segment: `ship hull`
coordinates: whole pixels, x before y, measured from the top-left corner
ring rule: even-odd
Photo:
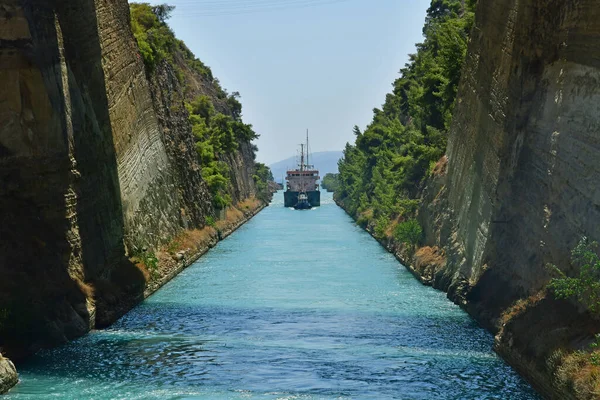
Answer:
[[[284,207],[294,207],[298,202],[298,197],[300,192],[292,191],[284,191]],[[308,202],[312,207],[316,207],[320,206],[320,191],[307,191],[306,193],[308,197]]]

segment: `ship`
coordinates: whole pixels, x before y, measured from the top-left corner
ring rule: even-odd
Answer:
[[[306,143],[301,145],[300,161],[296,170],[288,170],[286,174],[286,185],[287,189],[284,193],[284,207],[293,207],[296,209],[309,209],[320,206],[320,193],[318,181],[320,179],[319,172],[309,161],[309,150],[308,133],[307,131]]]

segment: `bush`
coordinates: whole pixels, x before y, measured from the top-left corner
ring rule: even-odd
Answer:
[[[385,215],[383,215],[378,218],[377,218],[374,229],[374,233],[376,238],[382,239],[382,238],[386,237],[386,232],[390,223],[389,217]]]
[[[579,275],[575,277],[568,277],[559,269],[555,265],[549,264],[548,267],[560,277],[551,280],[548,286],[552,291],[555,297],[561,299],[574,298],[593,312],[600,312],[600,258],[597,253],[598,242],[590,241],[584,236],[573,250],[571,258],[573,263],[579,267]]]
[[[264,202],[268,202],[270,198],[269,187],[269,182],[275,181],[274,180],[272,173],[269,167],[262,163],[255,162],[255,174],[253,175],[253,179],[255,183],[257,193],[257,197]]]
[[[413,252],[422,239],[423,233],[422,228],[416,219],[412,219],[399,223],[396,227],[394,233],[394,238],[400,242],[408,246],[411,252]]]
[[[149,252],[143,252],[140,258],[145,267],[150,274],[153,279],[158,278],[159,266],[159,261],[154,252]]]
[[[177,42],[172,31],[165,22],[169,17],[174,7],[166,5],[151,6],[149,3],[133,3],[130,5],[131,17],[131,27],[145,65],[148,72],[152,72],[158,63],[164,60],[172,61],[172,55],[176,47]]]

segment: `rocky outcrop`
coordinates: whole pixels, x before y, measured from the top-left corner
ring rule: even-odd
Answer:
[[[498,333],[496,348],[548,398],[566,398],[577,395],[555,384],[554,372],[548,362],[559,348],[567,352],[585,348],[595,333],[600,332],[600,323],[575,305],[546,296],[542,291],[550,278],[546,264],[555,264],[569,274],[574,272],[570,264],[570,251],[583,235],[600,239],[600,167],[596,159],[600,153],[600,18],[600,10],[594,1],[584,0],[556,1],[481,0],[457,100],[447,153],[447,170],[430,179],[419,218],[425,228],[427,245],[442,248],[447,260],[445,266],[436,269],[431,281],[434,286],[449,292],[449,297],[464,307],[484,325]],[[527,311],[510,314],[518,301]]]
[[[0,394],[4,394],[14,386],[18,383],[18,375],[14,366],[12,362],[8,359],[4,358],[0,354]]]

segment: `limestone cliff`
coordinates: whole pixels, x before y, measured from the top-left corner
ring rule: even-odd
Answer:
[[[140,69],[127,62],[120,63],[119,89],[108,80],[107,61],[128,46],[127,37],[114,35],[119,25],[103,31],[100,26],[110,23],[113,3],[87,1],[25,2],[15,1],[2,2],[2,41],[0,74],[4,86],[0,93],[3,105],[0,117],[0,157],[2,181],[0,192],[0,275],[0,308],[8,312],[2,323],[1,345],[32,350],[39,342],[56,343],[83,334],[95,324],[96,316],[101,320],[134,302],[143,290],[143,276],[127,259],[124,246],[126,210],[121,193],[119,159],[123,160],[126,133],[116,121],[122,117],[125,124],[145,124],[150,118],[130,111],[135,106],[131,99],[138,91],[121,91],[128,75],[131,82],[135,81]]]
[[[39,1],[29,0],[1,0],[0,5],[0,104],[0,285],[0,347],[14,356],[26,354],[42,346],[60,343],[86,333],[91,327],[108,325],[142,299],[148,273],[130,260],[133,255],[152,251],[185,231],[203,228],[207,217],[216,215],[197,158],[187,112],[183,106],[184,88],[169,65],[161,65],[151,76],[147,74],[130,27],[129,5],[126,0]],[[235,201],[241,201],[255,194],[253,175],[254,149],[244,142],[229,161],[234,178]]]
[[[542,291],[550,278],[546,263],[553,263],[571,274],[570,251],[583,235],[600,239],[600,169],[597,159],[600,152],[600,9],[596,1],[584,0],[554,1],[480,0],[476,15],[476,22],[459,91],[447,153],[447,167],[429,181],[420,218],[425,228],[427,245],[445,254],[447,262],[430,266],[428,282],[449,292],[449,296],[462,305],[482,323],[499,334],[496,348],[549,398],[598,398],[593,394],[573,390],[572,384],[560,385],[555,375],[561,361],[556,352],[585,349],[594,334],[600,331],[600,323],[574,304],[554,300]]]

